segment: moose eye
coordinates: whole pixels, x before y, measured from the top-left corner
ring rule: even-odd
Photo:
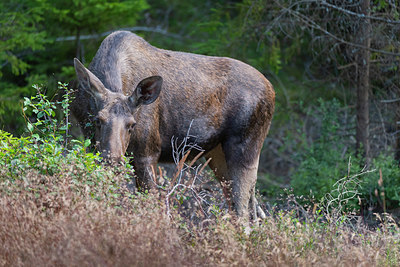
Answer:
[[[100,119],[99,116],[95,116],[97,117],[94,117],[93,121],[95,125],[95,126],[100,127],[103,122],[104,121]]]

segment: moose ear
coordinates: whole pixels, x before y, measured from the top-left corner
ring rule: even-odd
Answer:
[[[107,94],[107,90],[104,86],[102,82],[89,70],[76,58],[74,58],[74,65],[77,77],[80,87],[96,97],[97,97],[101,98]]]
[[[135,90],[131,97],[129,98],[131,102],[132,102],[137,106],[141,104],[147,105],[152,103],[156,100],[160,93],[162,86],[163,79],[159,76],[152,76],[142,80],[138,85]]]

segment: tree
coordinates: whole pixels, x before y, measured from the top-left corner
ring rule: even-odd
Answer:
[[[87,56],[93,56],[98,47],[102,37],[99,33],[123,27],[134,26],[136,22],[142,15],[144,10],[149,7],[145,0],[114,0],[110,1],[102,0],[71,1],[61,0],[12,0],[0,2],[0,74],[1,78],[0,83],[0,123],[2,129],[16,133],[22,133],[23,127],[20,102],[23,96],[32,94],[32,83],[45,84],[44,88],[54,94],[57,80],[70,81],[73,77],[72,61],[75,56],[83,59]],[[87,41],[81,41],[80,35],[96,34],[98,38]],[[72,40],[63,38],[70,35],[76,36]]]
[[[360,152],[360,147],[362,144],[363,154],[366,160],[366,164],[370,165],[370,155],[369,132],[369,102],[370,80],[370,59],[371,37],[370,10],[370,0],[362,0],[360,4],[360,14],[364,15],[360,22],[357,39],[360,47],[358,54],[356,54],[356,88],[357,92],[356,109],[357,118],[356,131],[356,148],[357,152]]]
[[[45,12],[41,7],[40,1],[35,1],[23,0],[21,1],[11,0],[0,2],[0,77],[0,122],[1,128],[6,130],[19,129],[21,120],[15,119],[14,116],[20,112],[20,105],[17,104],[20,100],[20,94],[28,93],[29,89],[22,80],[26,78],[27,72],[31,67],[25,56],[38,51],[44,50],[47,43],[45,31],[40,29],[39,26],[43,21],[43,15]]]
[[[64,41],[63,36],[68,35],[75,35],[74,45],[76,49],[75,55],[84,61],[84,47],[79,36],[90,33],[93,34],[98,34],[108,30],[117,29],[123,27],[127,27],[135,25],[137,20],[141,17],[143,11],[149,7],[145,0],[126,0],[122,1],[114,0],[97,0],[85,1],[77,0],[71,1],[65,0],[49,1],[47,5],[49,11],[46,23],[57,26],[48,28],[49,34],[57,41]]]
[[[310,62],[306,69],[307,73],[331,83],[340,84],[347,88],[351,87],[355,88],[352,102],[356,105],[356,120],[355,146],[358,150],[362,149],[367,164],[371,156],[370,117],[369,105],[373,102],[375,107],[381,104],[370,98],[370,94],[379,98],[390,97],[400,92],[393,92],[399,77],[398,70],[400,55],[399,21],[400,5],[396,2],[362,0],[357,2],[349,0],[344,1],[334,0],[309,0],[305,1],[293,0],[280,0],[268,1],[260,0],[258,1],[245,1],[241,7],[245,15],[244,26],[247,30],[243,33],[253,32],[258,33],[259,43],[274,44],[275,40],[279,40],[280,56],[283,61],[299,58]],[[374,114],[373,123],[381,130],[379,143],[375,138],[373,145],[376,154],[387,144],[381,140],[387,140],[387,126],[380,126],[387,124],[395,125],[396,120],[391,113],[385,115],[388,119],[379,118]]]
[[[46,33],[42,30],[38,30],[37,26],[42,20],[43,11],[37,1],[30,1],[26,0],[22,1],[12,1],[0,2],[0,34],[1,38],[0,49],[0,61],[1,65],[0,72],[0,76],[2,76],[2,68],[9,65],[13,74],[18,75],[25,73],[29,67],[27,63],[23,61],[22,57],[25,51],[35,51],[44,49]]]

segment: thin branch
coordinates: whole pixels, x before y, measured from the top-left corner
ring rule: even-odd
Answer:
[[[374,52],[387,55],[396,56],[400,56],[400,53],[391,52],[387,51],[368,47],[355,43],[350,42],[343,39],[323,28],[314,21],[297,11],[293,10],[294,7],[304,3],[318,3],[318,1],[313,0],[309,0],[299,1],[293,4],[288,7],[285,7],[275,0],[274,2],[279,6],[282,10],[281,14],[275,18],[271,25],[264,31],[267,32],[278,22],[280,17],[281,17],[286,13],[290,14],[296,17],[301,21],[307,25],[307,26],[322,32],[326,35],[339,42],[347,45],[364,49]],[[367,18],[364,14],[364,18]]]
[[[323,28],[314,21],[310,19],[306,16],[298,12],[292,11],[291,14],[298,18],[310,27],[320,31],[327,35],[328,36],[344,44],[351,46],[369,50],[370,51],[393,56],[400,56],[400,53],[396,53],[372,48],[362,45],[350,42],[343,39],[335,35]]]
[[[117,29],[119,30],[136,31],[153,32],[180,39],[184,38],[180,35],[172,33],[170,33],[164,29],[157,27],[153,28],[155,27],[135,26],[137,27],[132,27]],[[82,35],[78,38],[81,40],[96,39],[109,35],[116,30],[111,30],[113,31],[107,31],[102,33],[96,34],[86,35]],[[71,41],[75,41],[77,37],[75,36],[68,36],[64,37],[59,37],[55,39],[56,42]]]
[[[320,2],[320,4],[324,5],[350,15],[356,16],[360,18],[367,19],[376,20],[374,21],[379,21],[391,24],[400,24],[400,20],[392,20],[379,17],[371,16],[369,16],[362,14],[357,13],[346,9],[332,4],[328,3],[324,0]],[[318,1],[314,1],[317,3],[318,3]]]
[[[304,0],[302,1],[298,1],[290,5],[290,6],[284,9],[288,10],[292,10],[295,6],[299,6],[306,3],[308,4],[312,4],[314,3],[323,5],[350,15],[359,17],[359,18],[375,20],[375,21],[379,21],[391,24],[400,24],[400,20],[392,20],[374,16],[367,16],[364,14],[360,14],[356,12],[351,11],[333,4],[328,3],[324,0]],[[276,0],[275,3],[280,4]]]
[[[392,103],[400,101],[400,98],[396,98],[398,99],[384,100],[379,101],[382,103]]]

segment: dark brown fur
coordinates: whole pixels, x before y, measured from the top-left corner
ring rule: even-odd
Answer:
[[[104,40],[88,69],[101,81],[107,96],[98,97],[95,90],[78,90],[77,97],[72,106],[73,113],[83,125],[100,114],[104,122],[96,141],[100,141],[100,147],[112,157],[117,159],[121,157],[118,153],[132,152],[134,160],[133,164],[137,173],[140,187],[152,187],[149,167],[159,161],[172,161],[171,137],[183,140],[192,121],[191,135],[196,136],[196,143],[207,151],[206,157],[216,157],[211,163],[220,179],[232,181],[231,191],[235,208],[240,216],[246,215],[249,200],[254,192],[260,151],[270,125],[274,111],[275,93],[269,81],[253,67],[231,58],[213,57],[165,50],[153,47],[141,38],[130,32],[119,31],[110,35]],[[161,76],[163,81],[161,93],[154,103],[148,105],[130,106],[124,97],[132,95],[139,82],[149,76]],[[136,124],[131,131],[129,143],[123,145],[123,122],[133,118]],[[91,133],[89,129],[83,129],[87,138]]]

